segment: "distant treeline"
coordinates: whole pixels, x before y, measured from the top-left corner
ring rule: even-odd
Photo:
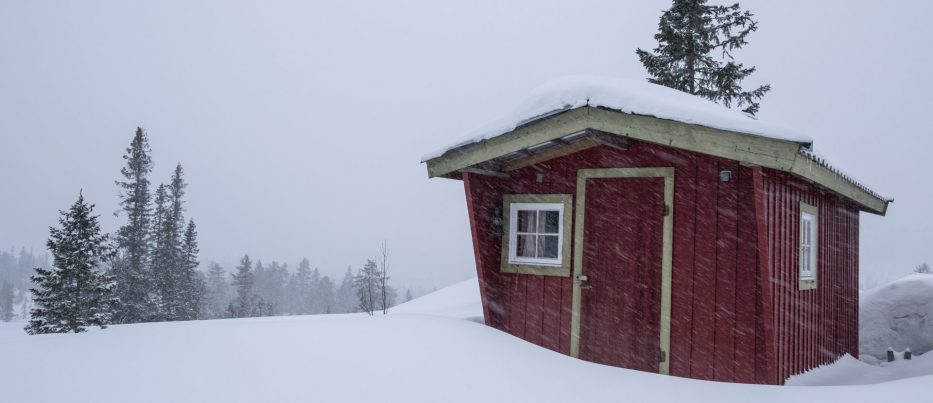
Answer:
[[[292,272],[286,265],[274,261],[267,265],[258,260],[254,263],[246,254],[233,272],[228,274],[224,268],[212,262],[202,280],[205,285],[202,313],[205,319],[238,317],[368,312],[370,307],[380,311],[384,308],[380,298],[382,288],[377,282],[382,273],[371,259],[355,275],[349,267],[339,284],[326,275],[321,275],[318,268],[311,268],[308,259],[303,259]],[[391,286],[386,285],[387,307],[394,306],[397,298],[396,292]],[[375,304],[370,306],[365,284],[374,283]],[[410,292],[406,296],[412,298]]]
[[[34,274],[34,267],[48,266],[48,260],[45,254],[36,255],[32,250],[27,251],[24,247],[17,252],[13,249],[0,252],[0,321],[9,321],[15,319],[28,319],[31,304],[29,289],[31,287],[30,276]]]

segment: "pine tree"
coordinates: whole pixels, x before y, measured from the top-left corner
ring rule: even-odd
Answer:
[[[248,255],[244,255],[240,262],[236,272],[232,274],[232,283],[236,290],[236,298],[228,306],[228,315],[235,318],[253,316],[257,305],[257,299],[253,291],[254,281],[252,269],[252,264]]]
[[[650,53],[639,48],[636,53],[650,76],[649,81],[721,103],[727,107],[748,105],[743,111],[752,115],[758,112],[760,99],[770,90],[770,85],[763,85],[752,91],[744,91],[740,83],[757,69],[753,66],[747,67],[735,61],[731,53],[747,44],[747,36],[758,29],[750,11],[741,11],[738,3],[728,6],[709,6],[706,0],[674,0],[671,8],[663,12],[659,24],[659,30],[655,37],[659,45]],[[721,60],[714,59],[713,52],[721,52]]]
[[[199,266],[198,255],[199,251],[198,247],[196,226],[193,220],[189,220],[184,236],[179,281],[180,301],[180,314],[179,319],[184,320],[193,320],[201,318],[201,312],[202,296],[204,292],[205,285],[198,275],[197,268]]]
[[[230,300],[230,294],[229,285],[226,278],[226,271],[217,263],[211,262],[207,273],[206,280],[205,311],[203,317],[211,319],[221,318],[225,316],[226,309]]]
[[[83,332],[89,326],[105,327],[112,322],[113,309],[118,300],[113,296],[113,279],[101,271],[101,267],[113,256],[113,249],[108,245],[109,237],[101,232],[97,216],[92,215],[94,205],[85,204],[82,194],[68,212],[61,211],[60,228],[50,228],[50,236],[47,245],[53,256],[53,267],[49,269],[37,268],[32,280],[35,286],[31,291],[37,306],[31,313],[31,319],[25,330],[30,334],[74,332]]]
[[[116,242],[120,258],[113,266],[113,274],[116,283],[115,294],[120,301],[115,318],[116,323],[134,323],[149,320],[153,317],[155,307],[151,293],[151,276],[149,272],[148,262],[151,246],[149,234],[152,215],[152,202],[150,193],[148,176],[152,169],[151,151],[149,147],[147,135],[142,128],[137,128],[135,135],[123,158],[127,165],[120,170],[125,180],[115,182],[121,189],[120,202],[127,219],[126,224],[117,231]]]
[[[414,299],[413,298],[410,288],[406,290],[406,292],[404,302],[408,302]]]
[[[8,322],[13,319],[14,305],[14,289],[12,284],[7,281],[3,281],[0,285],[0,321]]]

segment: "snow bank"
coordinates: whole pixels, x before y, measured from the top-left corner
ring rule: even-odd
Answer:
[[[805,373],[787,379],[786,385],[793,386],[859,385],[874,384],[901,379],[933,375],[933,354],[928,354],[921,356],[916,356],[911,360],[903,360],[899,353],[898,360],[889,363],[885,361],[873,365],[859,360],[849,355],[845,355],[834,363],[816,368]]]
[[[914,274],[875,288],[861,294],[859,306],[860,311],[859,324],[860,354],[868,354],[883,360],[889,347],[899,351],[909,348],[915,355],[933,350],[933,274]]]
[[[280,317],[125,325],[76,335],[11,336],[0,339],[0,400],[7,402],[305,402],[309,401],[370,402],[618,402],[623,401],[748,403],[831,401],[860,402],[895,401],[899,403],[928,402],[933,377],[921,377],[874,385],[814,388],[749,385],[699,381],[593,364],[555,353],[478,323],[439,316],[439,312],[469,313],[464,304],[471,297],[475,306],[479,297],[475,285],[465,283],[402,306],[392,315],[370,317],[361,314]]]
[[[483,315],[477,278],[473,278],[394,307],[390,309],[390,313],[397,314],[428,314],[468,320],[483,323]]]
[[[741,112],[729,109],[705,99],[641,80],[629,80],[617,78],[593,76],[568,76],[552,80],[533,90],[526,100],[505,117],[470,132],[462,141],[424,156],[423,161],[442,156],[446,151],[465,145],[481,141],[509,132],[521,125],[544,116],[585,106],[602,107],[632,114],[645,115],[726,130],[803,143],[811,143],[813,139],[788,128],[758,120]]]

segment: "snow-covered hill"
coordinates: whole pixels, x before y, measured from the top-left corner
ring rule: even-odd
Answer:
[[[866,386],[786,387],[730,384],[690,380],[592,364],[546,350],[470,320],[479,316],[478,291],[474,279],[405,304],[387,316],[343,315],[283,317],[128,325],[80,334],[27,336],[4,325],[0,333],[0,402],[258,402],[564,402],[585,401],[608,402],[804,402],[819,401],[874,402],[881,401],[930,402],[931,376]]]

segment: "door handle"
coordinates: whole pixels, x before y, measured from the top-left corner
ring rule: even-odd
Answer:
[[[585,284],[585,283],[588,279],[589,278],[585,275],[577,275],[574,280],[578,283],[581,290],[588,290],[592,288],[592,285]]]

